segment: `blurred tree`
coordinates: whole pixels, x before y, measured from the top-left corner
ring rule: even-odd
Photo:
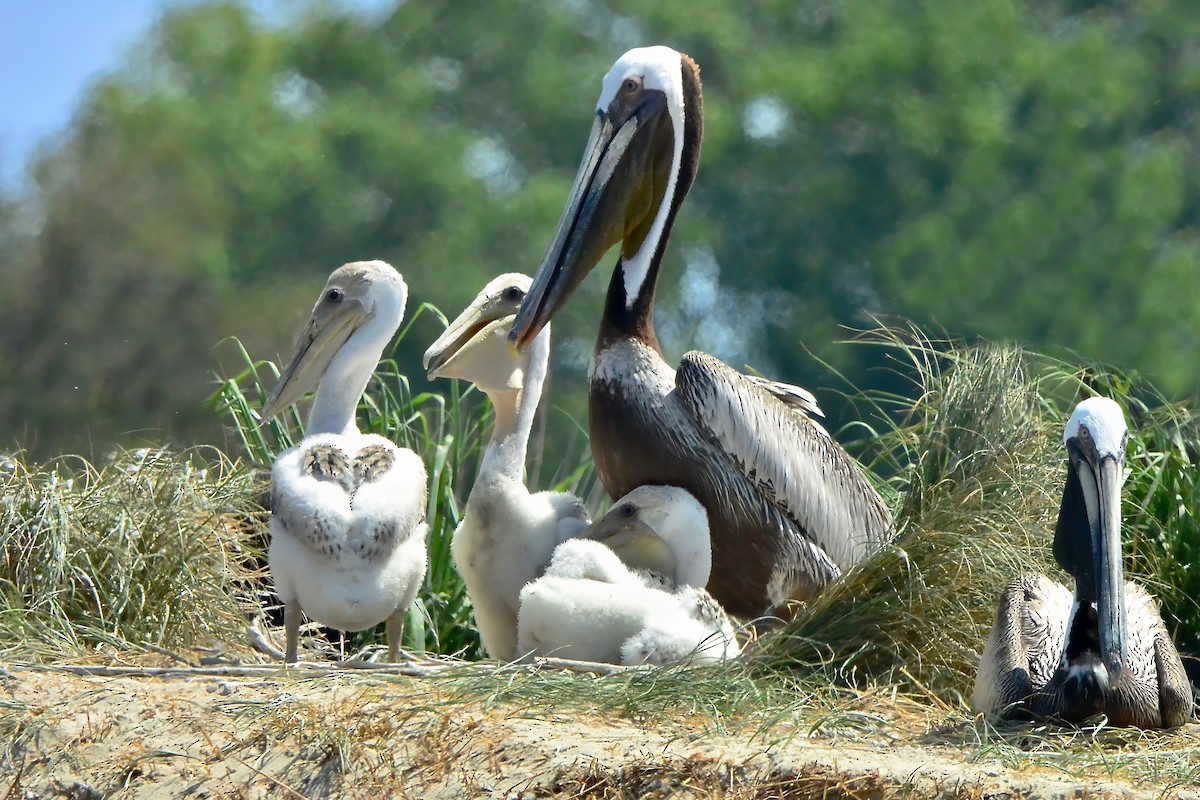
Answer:
[[[221,337],[235,333],[260,357],[285,351],[329,269],[349,259],[383,257],[407,275],[414,304],[428,299],[452,315],[495,273],[538,267],[586,139],[600,78],[617,55],[629,46],[662,41],[693,55],[702,66],[707,120],[702,168],[665,263],[659,326],[670,357],[694,346],[817,389],[836,384],[807,348],[863,386],[884,382],[870,351],[834,346],[843,325],[864,326],[872,314],[899,315],[954,331],[1059,346],[1144,370],[1173,395],[1194,391],[1199,302],[1197,107],[1200,96],[1200,7],[1185,1],[986,0],[956,6],[929,0],[824,0],[666,4],[499,0],[486,6],[430,0],[369,17],[318,4],[278,27],[267,25],[235,2],[207,2],[171,10],[120,70],[91,89],[64,142],[41,158],[31,205],[45,220],[31,245],[2,251],[0,346],[0,435],[48,452],[101,445],[122,432],[150,428],[187,441],[220,436],[201,406]],[[548,399],[582,418],[582,384],[608,270],[601,269],[556,323],[557,380]],[[396,355],[418,377],[420,347],[438,332],[427,318]],[[0,249],[19,217],[0,205]],[[838,419],[838,402],[821,398]]]

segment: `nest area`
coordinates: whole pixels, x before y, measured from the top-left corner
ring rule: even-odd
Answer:
[[[366,403],[372,426],[395,433],[426,458],[431,478],[431,564],[426,586],[409,620],[405,647],[433,659],[420,679],[434,682],[446,700],[554,713],[601,713],[636,720],[701,719],[701,728],[785,737],[818,730],[856,731],[855,736],[922,740],[1034,760],[1040,751],[1129,754],[1128,776],[1149,775],[1166,762],[1191,770],[1195,755],[1187,736],[1147,735],[1103,730],[997,729],[967,713],[966,698],[1001,588],[1020,570],[1041,570],[1065,581],[1050,559],[1049,544],[1065,471],[1061,432],[1073,403],[1092,393],[1108,394],[1126,407],[1130,425],[1123,528],[1129,575],[1152,587],[1181,650],[1194,653],[1200,640],[1200,576],[1186,566],[1200,561],[1195,520],[1200,497],[1192,463],[1200,449],[1200,426],[1189,409],[1166,402],[1134,379],[1093,365],[1073,364],[1005,345],[932,343],[911,331],[880,330],[863,335],[869,346],[885,347],[914,389],[910,394],[857,396],[872,427],[849,447],[864,461],[895,510],[898,532],[892,544],[800,611],[787,626],[763,636],[734,664],[583,676],[576,670],[474,665],[478,644],[465,594],[449,562],[449,543],[486,428],[485,414],[456,395],[435,401],[407,396],[400,373],[376,380]],[[70,457],[39,467],[14,456],[0,464],[0,589],[7,600],[0,618],[0,654],[9,663],[161,662],[164,655],[199,669],[207,656],[170,655],[193,649],[227,665],[253,665],[264,660],[243,645],[247,624],[270,594],[262,564],[266,541],[265,470],[256,465],[289,443],[281,436],[238,462],[213,449],[121,451],[100,468]],[[349,641],[350,648],[374,646],[377,633]],[[243,404],[254,393],[233,383]],[[580,472],[564,478],[578,487]]]

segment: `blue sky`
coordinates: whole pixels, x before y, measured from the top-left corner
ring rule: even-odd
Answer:
[[[127,49],[138,43],[165,7],[179,4],[179,0],[0,0],[0,181],[9,188],[19,184],[27,161],[41,139],[64,129],[90,81],[114,69]],[[251,5],[271,15],[286,13],[306,0],[250,0]],[[393,5],[394,0],[342,0],[342,4],[372,10]]]

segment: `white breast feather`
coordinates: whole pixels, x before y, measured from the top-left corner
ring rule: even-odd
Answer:
[[[476,622],[486,650],[492,657],[507,661],[516,657],[517,625],[521,589],[544,572],[556,545],[585,529],[589,521],[583,505],[571,495],[551,492],[531,493],[518,481],[480,476],[473,489],[464,517],[454,535],[452,553],[456,569],[461,574],[474,607]]]
[[[327,434],[308,438],[278,459],[272,471],[272,512],[269,563],[276,590],[285,602],[297,602],[311,618],[341,630],[360,630],[378,624],[414,595],[426,570],[427,552],[425,539],[426,473],[420,457],[377,436]],[[389,468],[370,479],[357,484],[352,495],[342,483],[314,478],[305,469],[305,452],[314,445],[336,446],[352,458],[364,447],[387,448],[393,460]]]

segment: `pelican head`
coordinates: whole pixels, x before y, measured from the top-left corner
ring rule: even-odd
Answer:
[[[354,364],[355,371],[363,368],[369,376],[385,346],[401,323],[406,305],[408,289],[401,275],[387,262],[377,260],[347,263],[331,274],[314,307],[310,318],[296,341],[293,356],[282,372],[279,381],[261,410],[262,419],[269,420],[300,399],[320,382],[334,358],[358,331],[372,329],[372,343],[360,349],[362,365]]]
[[[579,537],[596,540],[606,544],[628,567],[648,569],[673,579],[677,585],[706,586],[711,572],[711,544],[706,510],[690,493],[678,487],[645,485],[635,489],[615,503],[604,516],[581,533]]]
[[[530,287],[533,279],[523,274],[509,272],[491,281],[459,316],[451,322],[443,333],[425,352],[423,362],[429,378],[456,378],[470,381],[486,392],[515,390],[523,387],[527,358],[518,353],[507,337],[516,314]]]
[[[1094,652],[1108,672],[1098,676],[1103,683],[1117,679],[1127,660],[1127,628],[1120,534],[1122,472],[1128,432],[1123,413],[1117,403],[1108,398],[1096,397],[1079,402],[1066,427],[1064,441],[1070,457],[1069,473],[1057,524],[1053,549],[1056,560],[1075,580],[1075,609],[1068,636],[1065,658],[1069,661]]]
[[[531,341],[614,244],[623,241],[620,266],[624,272],[626,308],[632,308],[664,240],[669,222],[692,183],[698,159],[702,125],[699,67],[689,57],[664,45],[632,49],[620,57],[603,79],[590,137],[565,209],[547,253],[513,327],[511,337],[523,347]]]

